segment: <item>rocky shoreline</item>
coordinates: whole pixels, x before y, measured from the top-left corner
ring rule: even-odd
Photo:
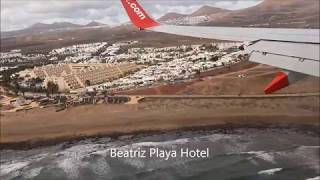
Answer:
[[[201,130],[215,130],[223,132],[232,132],[233,129],[242,128],[278,128],[295,129],[302,131],[319,135],[319,96],[311,97],[285,97],[258,99],[247,98],[229,99],[220,98],[216,99],[148,99],[136,105],[94,105],[74,107],[57,113],[54,108],[42,109],[36,109],[26,112],[8,113],[1,117],[1,130],[0,149],[28,149],[41,146],[53,145],[65,142],[82,140],[88,138],[111,137],[115,138],[124,135],[129,135],[163,133],[172,131]]]
[[[117,139],[123,136],[146,136],[162,134],[167,133],[173,133],[177,134],[188,131],[188,132],[205,131],[212,131],[216,133],[223,134],[233,134],[235,131],[245,129],[268,130],[287,130],[312,136],[320,136],[319,124],[309,125],[300,125],[280,124],[282,125],[276,124],[235,124],[230,123],[226,124],[209,126],[203,126],[183,128],[178,129],[164,130],[148,130],[138,131],[130,133],[123,133],[103,134],[99,134],[88,136],[82,135],[84,136],[64,137],[49,140],[29,141],[20,142],[0,143],[0,150],[26,150],[43,147],[56,145],[61,144],[68,145],[73,144],[80,141],[88,139],[96,139],[103,138],[107,137],[113,139]]]

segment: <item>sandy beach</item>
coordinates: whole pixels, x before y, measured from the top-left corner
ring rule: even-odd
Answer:
[[[274,125],[278,127],[297,126],[314,127],[316,130],[319,126],[319,95],[305,97],[249,98],[214,98],[210,99],[196,98],[147,98],[138,104],[134,105],[95,105],[74,107],[57,113],[54,108],[42,109],[36,109],[14,113],[6,113],[1,116],[1,148],[24,146],[34,146],[82,138],[109,135],[138,133],[139,132],[159,132],[174,130],[229,126],[266,127]]]
[[[113,136],[128,134],[163,132],[189,129],[193,130],[204,129],[229,129],[235,127],[290,127],[309,130],[318,132],[320,113],[319,78],[309,77],[285,88],[270,96],[263,95],[263,89],[272,79],[278,70],[271,67],[244,62],[232,67],[231,69],[212,72],[214,76],[206,76],[201,79],[188,83],[147,88],[127,92],[123,94],[130,94],[135,98],[137,94],[146,97],[138,103],[88,105],[69,108],[63,111],[57,112],[55,108],[42,109],[38,108],[12,113],[2,113],[0,117],[1,129],[0,148],[29,148],[44,145],[54,144],[71,140],[77,140],[90,137]],[[245,74],[247,78],[239,79],[238,74]]]

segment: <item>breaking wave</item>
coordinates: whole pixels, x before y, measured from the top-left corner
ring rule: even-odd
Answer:
[[[124,136],[116,139],[106,138],[82,141],[75,143],[66,143],[55,146],[35,149],[24,151],[1,151],[2,156],[0,170],[0,179],[9,180],[17,178],[22,179],[42,179],[45,177],[62,180],[67,179],[80,179],[85,175],[86,179],[129,179],[155,179],[159,178],[178,179],[201,179],[201,177],[210,177],[213,175],[219,179],[230,179],[240,177],[247,177],[246,171],[251,172],[250,178],[255,179],[259,176],[271,176],[284,178],[283,173],[289,173],[288,180],[293,174],[298,174],[308,180],[314,180],[319,179],[319,149],[317,136],[311,142],[309,137],[309,144],[305,145],[304,135],[289,133],[274,132],[266,134],[265,132],[257,130],[258,131],[245,131],[238,134],[219,134],[207,132],[187,132],[184,134],[170,134],[143,136]],[[114,159],[110,157],[108,152],[110,148],[125,149],[147,149],[152,147],[157,147],[166,149],[195,148],[207,147],[212,150],[210,158],[204,159],[172,158],[167,161],[157,159],[125,158]],[[227,170],[232,168],[236,175],[230,174]],[[292,136],[298,136],[300,141],[295,140]],[[278,142],[286,142],[282,144]],[[271,143],[264,143],[266,141]]]
[[[257,172],[259,173],[257,174],[264,175],[273,175],[277,172],[281,171],[283,169],[281,168],[275,168],[273,169],[265,170]]]

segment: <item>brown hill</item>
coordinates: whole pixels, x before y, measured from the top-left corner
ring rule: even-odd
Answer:
[[[102,26],[106,26],[108,25],[95,21],[91,21],[91,22],[85,25],[85,27],[93,27]]]
[[[211,16],[211,21],[201,25],[216,26],[239,26],[262,27],[269,27],[296,28],[319,28],[319,0],[266,0],[260,4],[256,6],[240,10],[231,11],[222,15],[216,15]]]
[[[150,45],[159,47],[179,44],[202,43],[201,39],[193,38],[189,38],[144,31],[139,31],[130,26],[122,26],[114,28],[110,28],[97,26],[97,28],[78,28],[78,25],[67,23],[55,23],[53,24],[37,24],[23,31],[18,31],[10,32],[7,36],[1,31],[1,51],[7,51],[13,49],[20,48],[26,51],[43,51],[47,52],[53,48],[58,48],[67,45],[71,45],[79,43],[85,43],[105,41],[113,42],[118,41],[137,40],[141,41],[140,46],[146,46]],[[199,25],[216,26],[236,26],[259,27],[271,27],[294,28],[319,28],[319,0],[266,0],[256,6],[240,10],[232,11],[221,11],[216,8],[204,7],[192,14],[215,13],[209,15],[210,21]],[[159,19],[164,21],[173,18],[185,17],[187,15],[171,13]],[[43,32],[44,29],[60,29],[57,31],[47,31]],[[33,29],[39,29],[42,31],[36,31]],[[69,29],[63,32],[61,29]],[[209,42],[204,39],[203,42]]]
[[[117,26],[119,27],[109,28],[104,26],[95,28],[88,28],[72,29],[68,31],[56,31],[41,33],[35,33],[16,36],[17,37],[3,38],[1,40],[1,51],[3,52],[8,51],[14,49],[22,49],[23,52],[29,53],[48,52],[55,48],[60,48],[66,46],[83,43],[89,43],[100,42],[105,41],[111,43],[122,41],[138,41],[140,42],[134,46],[137,47],[160,47],[173,46],[187,44],[196,44],[211,43],[215,41],[215,40],[187,37],[172,35],[161,33],[142,31],[139,30],[130,25]]]
[[[183,17],[201,16],[205,15],[210,17],[208,21],[207,21],[198,25],[215,26],[229,26],[252,27],[263,27],[286,28],[320,28],[319,21],[320,23],[319,12],[319,0],[264,0],[263,2],[255,6],[244,9],[236,10],[228,10],[207,6],[203,6],[198,10],[193,13],[188,15],[184,15],[173,13],[169,13],[162,17],[161,20],[164,21],[172,20]]]
[[[54,22],[56,23],[49,24],[41,23],[37,23],[28,28],[27,29],[35,31],[50,30],[64,29],[73,28],[77,28],[82,26],[80,25],[75,24],[68,22]]]
[[[182,14],[171,12],[170,12],[166,14],[157,20],[159,20],[161,22],[167,22],[165,21],[172,20],[187,17],[201,16],[214,14],[219,13],[228,12],[229,10],[213,7],[205,5],[206,6],[203,6],[199,9],[191,14]]]
[[[222,13],[229,12],[229,10],[219,8],[208,6],[204,6],[202,7],[190,15],[193,16],[199,16],[210,15],[218,13]]]
[[[211,71],[205,72],[201,74],[201,80],[196,80],[191,82],[185,83],[172,84],[132,90],[131,91],[121,92],[118,94],[141,95],[245,95],[255,95],[264,93],[264,89],[271,81],[275,76],[279,69],[269,66],[260,64],[256,64],[248,61],[244,61],[227,68],[217,69]],[[310,76],[293,84],[275,93],[276,94],[311,93],[317,93],[320,89],[320,83],[319,78]],[[238,78],[240,74],[245,76],[247,78]]]
[[[95,27],[99,27],[101,26],[108,27],[107,25],[94,21],[93,21],[85,25],[81,25],[68,22],[56,22],[51,24],[43,23],[37,23],[27,28],[15,31],[1,32],[1,39],[7,38],[11,38],[13,37],[27,35],[38,33],[42,33],[58,31],[67,31],[77,29]]]
[[[159,17],[158,21],[163,22],[167,21],[168,20],[176,19],[180,18],[187,17],[187,15],[176,13],[168,13],[166,14],[160,18]]]
[[[51,24],[41,23],[37,23],[27,28],[19,30],[3,32],[1,30],[1,39],[5,38],[12,37],[29,34],[36,33],[54,31],[60,31],[73,29],[82,27],[82,25],[75,24],[68,22],[56,22]]]

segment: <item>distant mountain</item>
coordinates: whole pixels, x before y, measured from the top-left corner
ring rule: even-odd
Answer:
[[[179,21],[190,18],[195,17],[204,16],[208,16],[214,14],[220,13],[224,13],[229,12],[229,10],[213,7],[205,5],[206,6],[202,6],[201,8],[194,12],[190,14],[182,14],[171,12],[166,14],[160,18],[158,20],[161,22],[171,22],[171,23],[175,21]]]
[[[187,15],[176,13],[168,13],[166,14],[160,18],[159,17],[158,21],[163,22],[174,19],[183,18],[189,16]]]
[[[218,13],[222,13],[229,12],[229,10],[213,7],[205,5],[205,6],[202,7],[190,15],[193,16],[201,16],[210,15]]]
[[[194,25],[210,21],[210,16],[218,14],[222,14],[230,12],[230,10],[213,7],[205,5],[196,11],[190,14],[180,14],[171,12],[166,14],[160,18],[158,19],[161,23],[162,22],[169,24],[184,25]]]
[[[169,42],[174,42],[176,36],[172,36],[164,34],[145,31],[140,31],[130,25],[124,25],[117,27],[110,28],[106,25],[94,21],[84,25],[79,25],[65,22],[49,24],[38,23],[26,29],[17,31],[5,32],[1,32],[1,51],[4,51],[18,48],[27,51],[48,51],[53,48],[57,48],[74,44],[95,42],[106,41],[111,42],[133,40],[143,41],[143,45],[148,46],[151,39],[159,45],[168,45]],[[194,23],[200,21],[197,25],[208,26],[229,26],[256,27],[295,28],[319,28],[319,0],[265,0],[265,1],[253,7],[239,10],[225,10],[208,6],[201,7],[199,10],[188,15],[183,14],[171,13],[167,14],[159,19],[166,22],[177,23]],[[187,39],[184,37],[179,40]],[[184,44],[188,44],[186,41]]]
[[[84,26],[88,27],[92,27],[103,26],[107,26],[107,25],[96,21],[92,21]]]
[[[156,47],[179,46],[185,44],[196,44],[211,43],[215,41],[210,39],[186,37],[154,32],[142,31],[136,28],[132,25],[122,25],[117,27],[107,28],[102,27],[96,28],[80,28],[67,31],[56,31],[41,33],[37,33],[17,36],[15,37],[1,39],[1,44],[0,48],[1,52],[6,52],[15,49],[21,49],[25,53],[47,53],[54,49],[77,44],[88,43],[102,42],[103,41],[110,43],[130,41],[139,41],[139,43],[131,47]]]
[[[75,24],[68,22],[54,22],[56,23],[49,24],[41,23],[37,23],[33,25],[26,29],[25,30],[37,32],[42,31],[48,31],[64,29],[69,29],[78,28],[82,26],[80,25]]]
[[[192,13],[187,15],[183,15],[174,13],[168,13],[159,19],[170,24],[177,24],[188,25],[195,24],[207,26],[229,26],[250,27],[254,27],[297,28],[320,28],[319,7],[319,0],[264,0],[263,2],[255,6],[244,9],[236,10],[227,10],[208,6],[204,6]]]
[[[219,14],[211,16],[210,21],[206,22],[200,25],[217,26],[230,26],[263,27],[286,28],[319,28],[319,0],[266,0],[256,6],[244,9],[233,11],[223,14]]]
[[[1,32],[1,39],[10,37],[19,36],[23,35],[34,34],[58,31],[68,31],[76,29],[91,28],[99,28],[101,27],[108,28],[108,26],[104,24],[94,21],[91,22],[85,25],[81,25],[68,22],[56,22],[51,24],[41,23],[37,23],[27,28],[20,30],[4,32]]]

